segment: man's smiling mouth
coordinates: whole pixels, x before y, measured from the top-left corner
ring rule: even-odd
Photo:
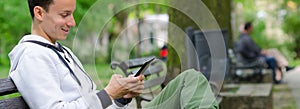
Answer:
[[[63,28],[60,29],[64,31],[64,32],[69,33],[69,29]]]

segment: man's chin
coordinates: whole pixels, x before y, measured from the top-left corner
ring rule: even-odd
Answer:
[[[67,36],[60,36],[58,40],[62,40],[60,41],[66,40]]]

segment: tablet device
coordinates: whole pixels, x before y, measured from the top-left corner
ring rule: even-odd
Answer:
[[[135,77],[136,77],[145,72],[148,67],[149,67],[151,63],[155,58],[151,58],[150,60],[146,61],[138,71],[134,76]]]

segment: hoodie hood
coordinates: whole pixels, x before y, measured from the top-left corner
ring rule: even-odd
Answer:
[[[9,73],[10,71],[10,73],[15,70],[19,62],[24,54],[28,53],[28,51],[31,51],[26,49],[34,49],[34,48],[27,46],[23,45],[26,43],[22,43],[28,40],[33,40],[42,42],[46,43],[51,44],[53,45],[53,44],[49,42],[49,41],[42,37],[37,35],[25,35],[27,36],[23,36],[23,37],[18,43],[8,55],[10,59],[10,63],[11,65]],[[55,45],[56,46],[57,46],[57,42]]]

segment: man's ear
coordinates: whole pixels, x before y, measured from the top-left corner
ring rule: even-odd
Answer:
[[[41,7],[39,6],[35,6],[33,10],[34,12],[35,19],[39,20],[39,21],[43,20],[44,12],[46,11]]]

